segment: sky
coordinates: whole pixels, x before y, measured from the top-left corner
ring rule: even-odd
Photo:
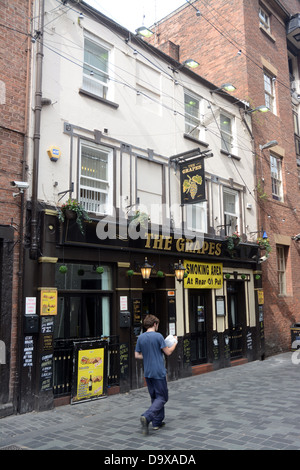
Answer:
[[[84,0],[105,15],[111,18],[118,23],[132,32],[134,32],[139,27],[143,25],[147,27],[151,26],[153,24],[181,6],[187,4],[186,0]]]

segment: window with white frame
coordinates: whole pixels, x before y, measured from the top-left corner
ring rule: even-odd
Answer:
[[[83,77],[83,83],[82,88],[86,91],[105,99],[107,99],[108,92],[109,72],[108,74],[109,64],[109,53],[110,51],[108,46],[101,43],[99,39],[86,31],[84,39],[84,54]]]
[[[265,104],[268,109],[275,114],[275,86],[274,88],[275,77],[268,73],[268,72],[264,71],[264,88],[265,100]]]
[[[146,212],[150,217],[151,221],[155,224],[161,224],[163,219],[162,209],[163,189],[163,165],[144,158],[137,158],[137,165],[136,169],[137,175],[137,181],[136,194],[139,199],[139,205],[138,209],[142,212]]]
[[[193,231],[200,233],[207,233],[207,200],[202,202],[193,204],[186,204],[187,229]]]
[[[266,30],[266,31],[270,32],[270,17],[266,10],[261,7],[259,9],[259,18],[260,26]]]
[[[200,122],[200,99],[191,93],[187,91],[184,93],[185,115],[185,133],[194,138],[199,139],[200,129],[199,130]]]
[[[233,152],[232,151],[233,143],[233,119],[227,115],[226,115],[222,113],[220,115],[220,121],[221,143],[221,149],[229,153]]]
[[[81,144],[80,161],[80,170],[79,183],[80,201],[85,209],[90,212],[106,214],[111,214],[112,194],[112,153],[111,149],[105,148],[93,143],[83,142]]]
[[[282,169],[281,158],[277,157],[273,155],[270,155],[270,162],[271,176],[272,194],[272,198],[281,201],[283,200],[282,187]]]
[[[278,286],[279,294],[284,295],[286,294],[286,258],[285,247],[281,245],[277,245],[276,249],[277,255],[277,264],[278,282]]]
[[[225,235],[230,236],[235,232],[239,232],[239,192],[228,188],[223,187],[223,195],[224,217],[224,221]]]

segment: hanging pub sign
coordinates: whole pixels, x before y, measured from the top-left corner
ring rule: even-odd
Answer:
[[[181,195],[181,204],[192,204],[200,202],[205,200],[205,185],[204,162],[204,157],[201,157],[189,162],[184,162],[180,164],[180,173]]]

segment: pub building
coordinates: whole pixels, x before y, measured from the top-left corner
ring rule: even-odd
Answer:
[[[252,243],[240,243],[230,252],[227,239],[205,237],[201,240],[193,239],[172,231],[167,235],[162,233],[161,227],[151,233],[151,226],[133,226],[140,238],[131,239],[120,235],[135,221],[120,220],[116,228],[116,238],[99,240],[98,235],[107,229],[107,222],[93,220],[85,224],[84,238],[75,221],[67,219],[63,224],[59,223],[56,210],[43,207],[40,212],[41,230],[41,252],[48,254],[38,259],[38,272],[26,279],[27,288],[35,280],[38,293],[37,300],[37,325],[25,325],[25,341],[35,341],[36,378],[31,383],[24,375],[22,397],[24,408],[42,410],[92,397],[84,392],[81,398],[78,393],[79,368],[77,352],[82,350],[84,357],[94,350],[102,351],[103,360],[101,397],[145,386],[141,362],[134,359],[134,350],[138,335],[143,331],[142,320],[147,313],[160,317],[159,331],[164,335],[176,334],[180,340],[175,352],[167,361],[168,381],[263,358],[263,306],[257,246]],[[37,394],[34,404],[31,386],[35,388]],[[48,296],[53,299],[47,305]]]
[[[149,45],[140,38],[82,2],[60,14],[55,0],[47,0],[44,13],[37,8],[36,13],[43,35],[33,46],[34,69],[31,94],[37,100],[28,107],[35,110],[29,122],[28,157],[28,182],[25,228],[23,294],[18,337],[18,411],[22,413],[121,393],[145,386],[141,361],[135,361],[134,350],[138,335],[143,331],[142,322],[148,312],[160,318],[159,330],[163,335],[176,334],[180,342],[171,357],[166,359],[169,381],[264,357],[263,296],[259,247],[254,239],[259,236],[256,203],[250,188],[256,188],[255,163],[250,114],[245,115],[245,104],[193,72],[187,65]],[[52,44],[54,34],[59,34],[62,54],[55,54],[46,44]],[[71,43],[74,60],[66,60],[63,51],[68,51]],[[50,30],[42,28],[45,16],[54,27]],[[79,211],[83,217],[81,226],[72,216]],[[74,201],[69,215],[66,204],[69,197]],[[84,20],[78,18],[78,10],[83,10]],[[80,211],[78,202],[89,217]]]

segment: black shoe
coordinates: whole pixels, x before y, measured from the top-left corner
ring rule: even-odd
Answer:
[[[149,424],[145,416],[142,416],[141,415],[140,420],[142,427],[142,431],[143,435],[147,435],[149,434],[149,430],[148,428]]]
[[[153,426],[153,430],[157,430],[165,426],[165,422],[162,422],[161,424],[157,426]]]

